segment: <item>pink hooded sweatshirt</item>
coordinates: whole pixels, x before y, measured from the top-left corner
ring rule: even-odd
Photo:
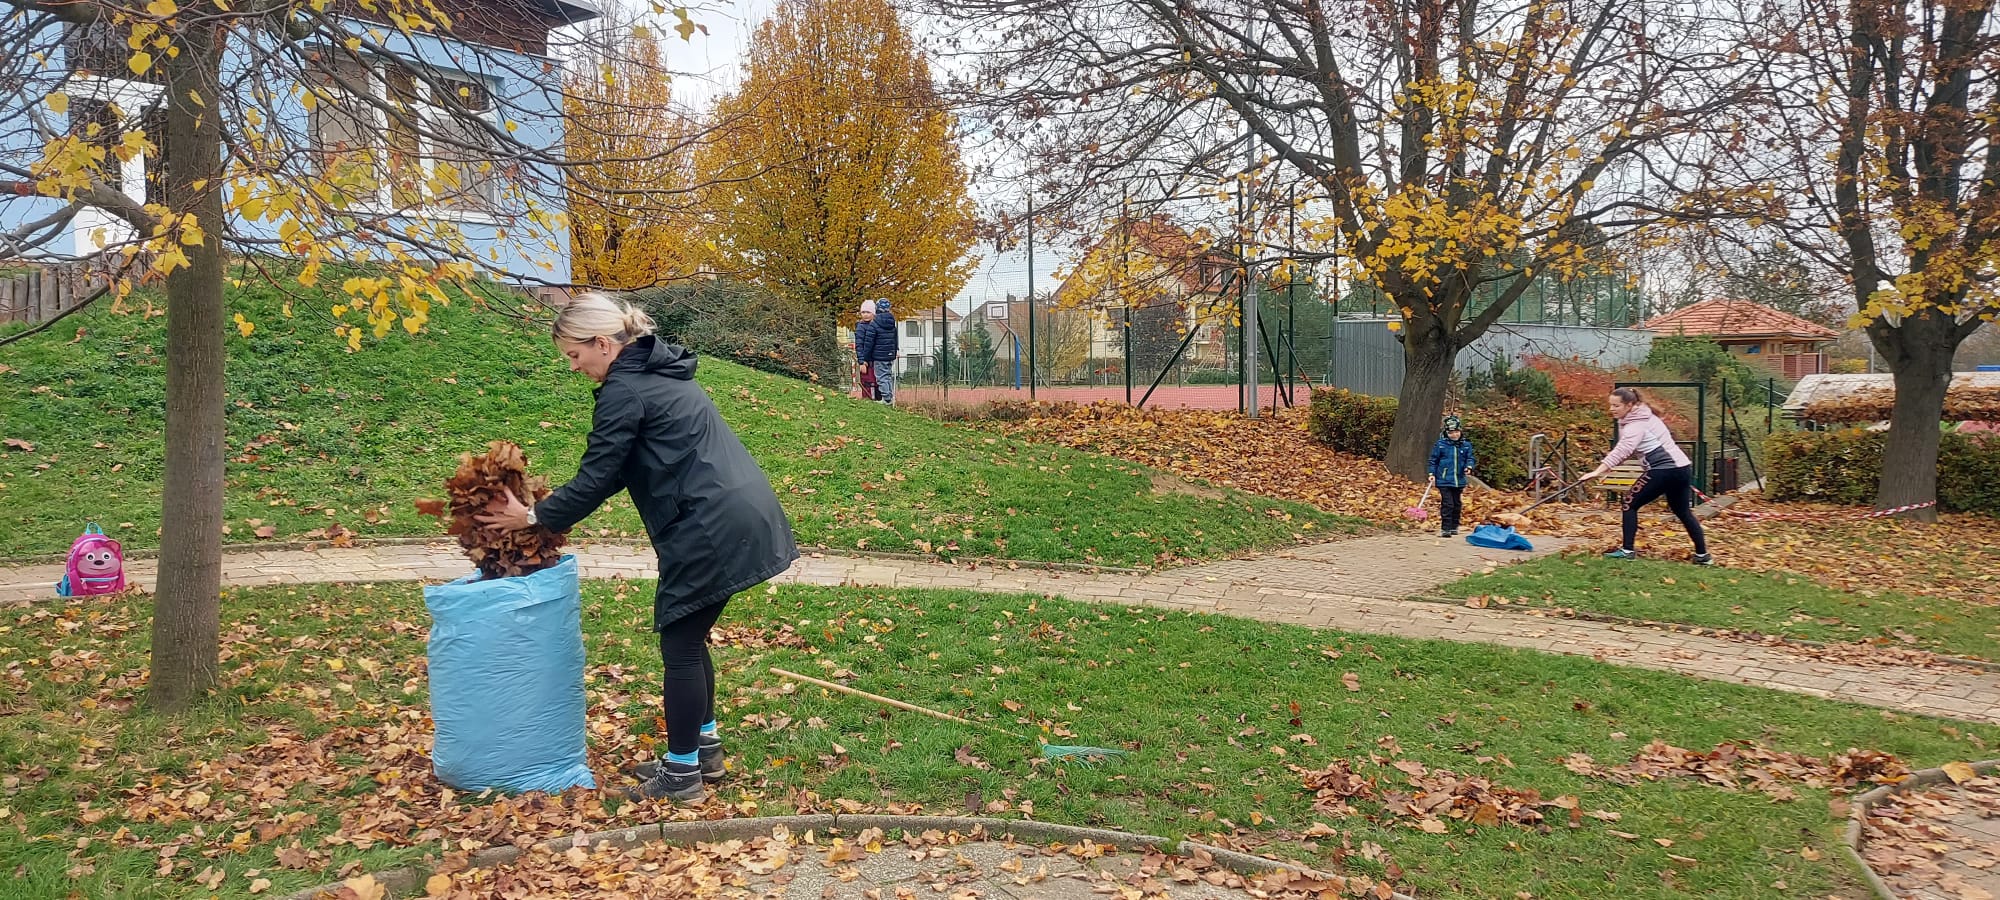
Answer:
[[[1666,424],[1646,405],[1642,403],[1632,407],[1620,421],[1620,438],[1603,460],[1603,466],[1608,469],[1636,456],[1646,470],[1674,468],[1691,465],[1691,461],[1675,442]]]

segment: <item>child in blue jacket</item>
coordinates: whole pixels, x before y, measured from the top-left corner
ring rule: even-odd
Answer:
[[[1429,457],[1428,471],[1430,483],[1438,489],[1441,503],[1440,518],[1440,536],[1450,538],[1458,533],[1462,508],[1462,492],[1469,482],[1470,473],[1476,464],[1476,456],[1472,443],[1465,437],[1459,416],[1447,416],[1443,423],[1443,434],[1435,443]]]

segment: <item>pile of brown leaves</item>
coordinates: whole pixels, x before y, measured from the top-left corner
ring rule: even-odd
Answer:
[[[1823,423],[1855,423],[1885,421],[1890,418],[1895,396],[1894,389],[1874,388],[1813,402],[1802,409],[1801,418]],[[2000,422],[2000,388],[1962,385],[1950,388],[1947,393],[1942,416],[1943,421],[1969,421]]]
[[[1974,776],[1968,766],[1956,771],[1960,783],[1893,796],[1869,807],[1861,853],[1871,869],[1883,877],[1899,896],[1948,896],[1976,900],[1992,900],[2000,890],[2000,842],[1986,838],[1992,820],[2000,817],[2000,778]]]
[[[466,554],[486,578],[527,575],[558,564],[566,536],[537,524],[517,531],[479,525],[474,516],[504,509],[509,494],[531,505],[551,493],[543,478],[529,475],[523,449],[510,441],[493,441],[484,455],[462,454],[457,472],[446,482],[450,521],[446,532],[457,537]],[[444,518],[446,501],[430,499],[415,501],[418,513]]]
[[[1549,831],[1542,808],[1566,809],[1568,827],[1580,827],[1585,816],[1613,823],[1621,818],[1619,813],[1583,810],[1579,798],[1567,795],[1545,800],[1538,791],[1496,785],[1483,776],[1463,776],[1448,770],[1431,768],[1416,760],[1399,759],[1387,764],[1405,777],[1403,785],[1388,785],[1357,773],[1350,762],[1341,758],[1316,771],[1292,765],[1306,789],[1314,792],[1314,810],[1340,819],[1361,814],[1354,802],[1379,804],[1379,813],[1368,817],[1382,823],[1401,821],[1427,834],[1447,833],[1446,819],[1461,821],[1479,827],[1494,827],[1503,823]]]
[[[1628,763],[1609,768],[1599,765],[1587,754],[1577,752],[1562,759],[1565,767],[1574,772],[1627,785],[1673,777],[1697,778],[1730,790],[1754,790],[1785,802],[1798,797],[1789,784],[1798,783],[1811,787],[1850,790],[1861,785],[1894,784],[1908,777],[1910,769],[1892,754],[1851,748],[1823,759],[1764,747],[1745,741],[1723,743],[1704,753],[1672,746],[1656,739],[1645,747]]]

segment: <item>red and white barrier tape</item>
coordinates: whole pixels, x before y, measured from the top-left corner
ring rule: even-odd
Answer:
[[[1758,520],[1823,521],[1828,517],[1823,514],[1776,512],[1756,512],[1725,509],[1724,513],[1740,518]],[[1851,513],[1837,518],[1853,520],[1862,520],[1895,516],[1904,513],[1935,506],[1935,500],[1905,505],[1888,509]],[[1696,492],[1706,503],[1712,500],[1697,490]]]

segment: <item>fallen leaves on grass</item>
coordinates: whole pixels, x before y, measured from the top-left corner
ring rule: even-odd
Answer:
[[[1381,823],[1401,823],[1428,834],[1447,834],[1446,820],[1462,821],[1476,827],[1495,827],[1503,823],[1545,831],[1549,830],[1543,808],[1560,809],[1568,827],[1580,827],[1585,817],[1614,822],[1622,816],[1608,811],[1585,811],[1577,797],[1565,795],[1545,800],[1538,791],[1496,785],[1483,776],[1467,776],[1407,759],[1375,759],[1375,763],[1388,762],[1387,768],[1402,775],[1402,783],[1361,775],[1349,760],[1338,759],[1315,771],[1291,765],[1306,790],[1314,792],[1313,810],[1339,819],[1359,815]],[[1366,813],[1355,804],[1374,807],[1375,813]]]
[[[1562,764],[1571,771],[1628,785],[1674,777],[1694,778],[1731,790],[1753,790],[1783,801],[1797,799],[1794,783],[1816,788],[1849,789],[1865,784],[1895,784],[1908,777],[1909,769],[1897,757],[1877,751],[1852,749],[1823,758],[1765,748],[1747,741],[1725,742],[1706,752],[1686,750],[1654,739],[1627,763],[1607,768],[1597,763],[1588,754],[1576,753],[1563,758]]]
[[[1824,504],[1772,503],[1753,495],[1731,507],[1729,513],[1708,523],[1724,562],[1734,568],[1800,574],[1831,588],[1871,596],[1886,591],[2000,606],[2000,541],[1993,540],[1994,520],[1975,515],[1945,514],[1934,525],[1893,518],[1856,519],[1857,508]],[[1744,514],[1782,514],[1782,519],[1748,518]]]
[[[466,554],[485,577],[513,577],[539,571],[559,563],[566,536],[539,525],[513,530],[480,525],[474,517],[504,509],[509,495],[532,506],[551,493],[543,478],[528,475],[525,456],[519,446],[507,441],[493,441],[484,455],[462,454],[458,469],[446,483],[450,516],[447,532],[457,537]],[[442,501],[429,499],[415,501],[420,514],[440,515]]]
[[[1340,452],[1312,439],[1304,429],[1305,409],[1288,409],[1254,420],[1227,411],[1139,409],[1103,401],[1089,406],[1070,403],[1006,404],[1008,414],[996,417],[995,426],[1015,437],[1105,454],[1223,487],[1306,503],[1322,510],[1413,530],[1435,527],[1406,519],[1401,512],[1418,501],[1423,487],[1390,472],[1381,461]],[[1491,514],[1508,512],[1534,502],[1525,494],[1495,490],[1471,490],[1464,497],[1464,520],[1475,524]],[[1536,518],[1538,534],[1567,533],[1569,526],[1558,516]]]

